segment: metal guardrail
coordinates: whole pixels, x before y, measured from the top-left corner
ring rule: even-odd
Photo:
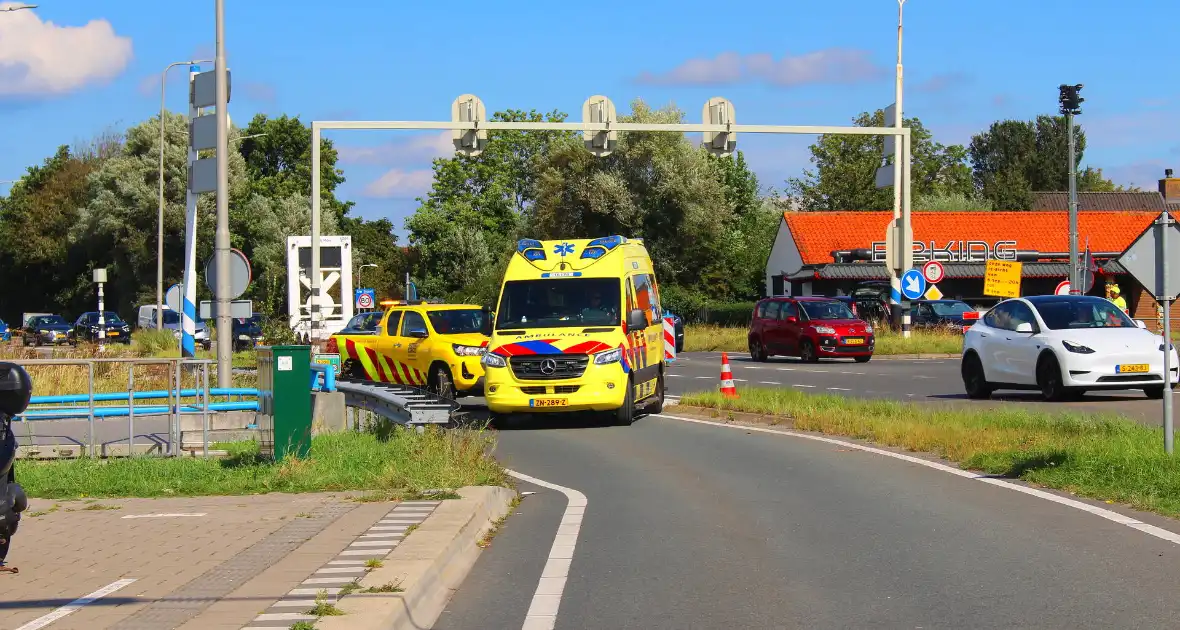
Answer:
[[[69,359],[17,359],[10,362],[26,367],[72,366],[85,367],[88,373],[88,391],[84,400],[88,403],[84,415],[76,416],[88,419],[87,439],[90,455],[97,454],[95,420],[100,415],[95,404],[97,396],[104,395],[95,393],[95,366],[102,364],[128,364],[127,396],[135,395],[135,368],[143,366],[168,366],[168,404],[163,412],[169,417],[169,455],[180,455],[180,415],[186,411],[179,398],[172,394],[184,391],[182,367],[188,367],[199,373],[200,386],[197,390],[197,396],[201,403],[190,406],[203,416],[203,441],[206,454],[208,449],[209,415],[209,366],[215,362],[207,359],[162,358],[136,358],[116,357],[112,358]],[[134,453],[134,423],[137,409],[132,405],[127,409],[128,429],[128,453]],[[32,384],[36,392],[36,376]]]
[[[409,386],[353,379],[337,379],[335,388],[344,394],[346,406],[363,409],[396,423],[412,426],[422,426],[430,424],[448,424],[451,420],[452,413],[460,408],[456,401],[439,397],[424,390]]]

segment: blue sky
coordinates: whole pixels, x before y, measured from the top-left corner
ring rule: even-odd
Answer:
[[[675,2],[516,3],[260,0],[226,0],[228,60],[235,77],[230,117],[244,123],[255,113],[299,115],[302,119],[439,120],[449,117],[449,103],[462,92],[479,95],[489,109],[559,109],[579,116],[583,100],[594,93],[610,96],[622,111],[636,97],[658,106],[674,101],[695,121],[707,98],[721,94],[734,102],[738,122],[776,124],[845,124],[859,112],[888,105],[893,99],[897,6],[895,0]],[[1126,0],[1118,11],[1094,0],[907,0],[905,37],[906,115],[919,117],[943,143],[964,143],[999,118],[1028,118],[1055,111],[1058,83],[1085,83],[1082,123],[1090,136],[1084,163],[1102,168],[1118,182],[1152,188],[1165,167],[1180,163],[1180,86],[1173,81],[1169,3],[1164,0]],[[214,2],[33,0],[39,9],[0,14],[0,180],[14,180],[60,145],[85,140],[107,129],[128,126],[154,115],[159,107],[159,72],[171,62],[213,55]],[[434,132],[332,132],[348,181],[339,192],[365,217],[390,217],[399,226],[429,182],[430,159],[445,152],[450,141]],[[807,166],[809,137],[745,136],[738,141],[765,186],[777,187]],[[169,81],[168,106],[176,111],[186,108],[182,68]]]

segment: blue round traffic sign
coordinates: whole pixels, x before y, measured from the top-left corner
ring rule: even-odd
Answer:
[[[902,294],[906,299],[913,300],[920,299],[924,294],[927,288],[927,282],[922,272],[917,269],[910,269],[904,273],[901,279],[901,290]]]

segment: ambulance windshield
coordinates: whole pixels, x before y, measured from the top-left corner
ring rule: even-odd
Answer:
[[[561,279],[510,281],[505,284],[497,314],[496,329],[514,328],[520,329],[565,327],[572,326],[620,326],[620,281],[616,278],[571,278]]]

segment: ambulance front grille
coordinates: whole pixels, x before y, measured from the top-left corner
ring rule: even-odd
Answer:
[[[514,356],[509,359],[511,367],[516,378],[523,380],[554,380],[576,378],[582,376],[588,364],[589,357],[585,355],[535,355],[531,356]],[[547,364],[550,360],[553,364]]]

